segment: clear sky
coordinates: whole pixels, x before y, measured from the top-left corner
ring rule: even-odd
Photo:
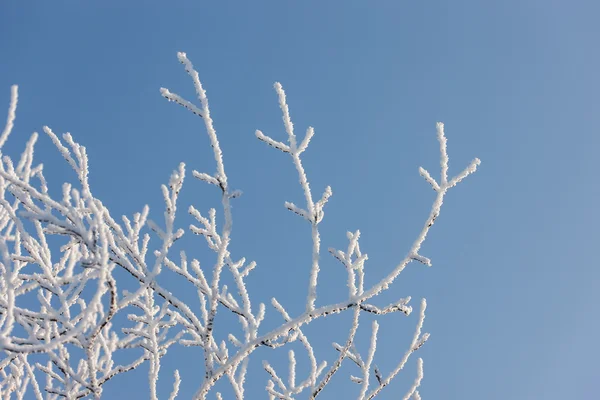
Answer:
[[[422,296],[429,300],[425,329],[433,336],[417,354],[425,360],[424,399],[600,399],[599,236],[598,117],[600,103],[599,2],[550,0],[466,1],[193,1],[126,1],[1,2],[0,11],[0,101],[8,105],[10,84],[20,84],[20,100],[15,129],[5,151],[16,157],[31,133],[48,124],[55,132],[69,132],[88,149],[94,193],[117,215],[136,212],[147,202],[156,221],[162,220],[160,187],[182,160],[192,169],[213,173],[214,163],[202,121],[159,96],[161,85],[192,99],[193,87],[176,58],[176,51],[187,51],[207,89],[231,184],[245,193],[234,205],[233,255],[259,262],[248,287],[256,302],[275,296],[295,315],[302,313],[310,264],[310,228],[282,206],[285,201],[301,202],[302,195],[291,159],[255,140],[255,128],[285,141],[273,82],[282,81],[299,135],[310,124],[317,132],[303,159],[316,197],[329,183],[333,191],[322,226],[323,247],[346,247],[345,230],[362,230],[362,249],[371,256],[366,268],[369,283],[382,278],[405,254],[426,218],[435,194],[417,173],[420,165],[439,176],[435,122],[444,121],[449,142],[450,173],[457,173],[475,157],[482,159],[481,170],[451,191],[422,253],[433,260],[432,269],[413,263],[401,276],[385,301],[411,295],[416,305]],[[375,360],[385,373],[401,358],[416,324],[416,313],[408,318],[395,315],[382,319],[380,348]],[[202,360],[199,352],[177,350],[166,355],[158,391],[166,398],[176,364],[182,368],[182,399],[197,389]],[[63,181],[75,179],[47,137],[40,138],[36,160],[44,162],[52,189],[57,194]],[[324,252],[319,302],[342,300],[346,283],[343,268]],[[344,340],[348,318],[341,317],[310,330],[321,358],[332,360],[335,355],[328,342]],[[116,379],[104,394],[111,399],[147,398],[146,369]],[[182,212],[192,203],[202,211],[219,206],[215,189],[188,178],[182,193]],[[265,357],[282,366],[282,353],[255,352],[247,391],[262,399],[267,377],[259,365]],[[381,399],[398,399],[415,375],[414,359],[403,378],[382,393]],[[355,386],[342,375],[325,398],[354,398]],[[189,238],[191,257],[209,254],[199,238]],[[172,276],[164,284],[181,293],[191,288]],[[370,324],[365,318],[358,336],[366,349]],[[270,307],[271,325],[278,321]],[[341,375],[357,371],[348,366]]]

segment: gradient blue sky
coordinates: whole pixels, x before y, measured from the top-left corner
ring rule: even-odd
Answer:
[[[0,91],[7,106],[11,83],[21,85],[16,127],[5,151],[17,156],[31,132],[47,124],[57,132],[69,132],[88,149],[94,193],[118,215],[135,212],[148,202],[158,222],[162,213],[160,186],[182,160],[192,169],[215,171],[202,121],[159,96],[161,85],[191,99],[194,89],[176,58],[176,51],[187,51],[207,89],[231,184],[245,192],[234,208],[233,255],[257,260],[258,267],[248,286],[256,301],[268,301],[273,294],[296,315],[303,310],[310,258],[310,229],[304,222],[284,209],[283,201],[301,202],[302,196],[291,160],[255,139],[257,127],[275,138],[285,139],[272,82],[283,83],[298,132],[312,124],[317,132],[303,159],[316,197],[328,183],[334,190],[322,226],[323,246],[346,247],[345,230],[362,230],[362,249],[369,254],[368,283],[378,280],[404,256],[426,217],[435,194],[417,174],[419,165],[439,176],[435,121],[444,121],[449,142],[450,173],[458,173],[475,155],[483,160],[479,171],[449,193],[440,217],[422,251],[435,265],[430,269],[414,264],[404,272],[385,300],[406,296],[427,297],[429,305],[425,328],[433,336],[418,355],[425,358],[424,399],[595,399],[600,397],[599,245],[598,110],[600,103],[598,1],[521,0],[497,1],[274,1],[230,1],[127,1],[1,2],[0,7]],[[394,315],[381,322],[381,347],[375,360],[385,372],[399,360],[415,327],[416,315],[406,318]],[[170,390],[174,365],[182,366],[183,399],[196,389],[200,353],[174,350],[165,359],[159,389],[163,396]],[[36,150],[56,194],[64,180],[75,180],[47,137],[42,137]],[[322,302],[342,299],[346,279],[341,267],[325,253],[321,283]],[[146,398],[145,369],[117,379],[105,390],[106,398]],[[182,212],[191,202],[203,211],[219,203],[214,189],[188,178],[182,193]],[[332,360],[331,340],[344,341],[346,317],[319,326],[330,336],[317,339],[319,328],[311,330],[322,358]],[[266,378],[259,365],[262,358],[280,361],[283,353],[256,352],[247,390],[261,398]],[[382,399],[396,399],[414,377],[414,359],[403,378],[383,392]],[[354,398],[355,387],[343,376],[325,398]],[[210,257],[201,241],[191,237],[190,255]],[[181,293],[190,288],[183,281],[169,277],[164,284]],[[370,324],[366,318],[359,336],[364,350]]]

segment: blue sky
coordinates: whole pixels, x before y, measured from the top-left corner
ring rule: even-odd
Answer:
[[[118,215],[137,211],[147,202],[156,221],[162,214],[160,187],[182,160],[192,169],[214,172],[213,159],[201,121],[159,96],[161,85],[191,99],[194,89],[176,58],[176,51],[185,51],[198,70],[208,94],[231,185],[245,193],[234,205],[233,253],[259,262],[249,288],[258,302],[275,296],[295,314],[302,312],[310,261],[310,229],[283,207],[283,201],[301,202],[302,195],[291,160],[255,139],[255,128],[282,140],[286,139],[272,82],[282,81],[298,133],[311,124],[317,132],[303,159],[316,197],[329,184],[334,189],[322,227],[323,247],[346,247],[345,231],[361,229],[361,248],[369,254],[368,283],[378,280],[404,256],[427,215],[435,194],[417,174],[419,165],[439,174],[435,122],[444,121],[449,142],[450,173],[458,173],[474,156],[483,160],[479,171],[449,193],[441,215],[422,251],[435,265],[430,269],[414,264],[405,271],[386,300],[411,295],[414,301],[427,296],[429,306],[424,329],[433,335],[419,355],[426,361],[422,394],[425,399],[591,399],[600,397],[600,345],[598,248],[600,235],[597,114],[600,103],[598,3],[528,0],[496,2],[468,1],[320,1],[265,2],[141,1],[2,3],[0,7],[0,90],[8,106],[10,84],[20,84],[20,99],[15,130],[5,150],[16,157],[31,133],[48,124],[55,132],[69,132],[88,149],[94,193]],[[382,321],[380,349],[376,361],[386,371],[402,356],[417,318],[413,317],[390,316]],[[182,399],[195,391],[200,354],[177,350],[166,356],[159,392],[168,393],[174,365],[182,366]],[[50,184],[57,193],[63,181],[75,179],[46,136],[39,141],[36,159],[45,163]],[[346,281],[341,267],[324,253],[321,283],[322,301],[342,299]],[[182,210],[192,203],[202,211],[218,205],[217,192],[188,177],[182,193]],[[146,391],[145,369],[115,381],[106,391],[106,398],[130,398]],[[339,318],[313,333],[320,356],[332,360],[331,340],[343,341],[347,319]],[[262,358],[280,360],[283,353],[256,352],[248,390],[261,396],[267,378],[259,366]],[[403,378],[382,393],[381,399],[395,399],[414,377],[414,360]],[[354,398],[355,387],[342,377],[325,398]],[[211,257],[200,240],[190,237],[190,254]],[[186,283],[166,276],[165,285],[185,292]],[[365,346],[370,324],[364,320],[359,336]]]

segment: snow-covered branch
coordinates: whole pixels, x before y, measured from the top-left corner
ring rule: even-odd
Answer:
[[[198,74],[185,53],[178,53],[178,59],[191,79],[198,99],[192,102],[162,87],[162,96],[201,117],[215,163],[214,173],[192,171],[194,177],[217,188],[221,199],[222,215],[213,208],[202,212],[192,204],[186,207],[193,222],[188,228],[214,253],[214,264],[188,256],[193,248],[173,256],[172,247],[185,233],[178,220],[179,199],[187,169],[182,162],[161,188],[165,209],[161,220],[151,220],[149,206],[132,215],[115,219],[101,200],[94,196],[89,180],[89,162],[86,149],[68,133],[59,136],[47,126],[42,129],[74,172],[75,183],[64,183],[59,197],[51,195],[42,164],[34,163],[34,151],[39,135],[33,132],[21,156],[14,160],[2,151],[14,127],[18,97],[18,86],[11,87],[7,121],[0,135],[0,354],[0,397],[60,399],[101,398],[105,386],[116,376],[147,365],[150,399],[157,399],[161,360],[173,346],[187,346],[202,353],[194,399],[205,399],[219,381],[227,381],[236,400],[247,398],[245,384],[252,353],[261,347],[267,353],[287,346],[288,369],[276,368],[277,363],[262,362],[268,378],[266,390],[270,399],[294,399],[306,391],[312,400],[323,393],[348,359],[359,371],[349,379],[357,385],[358,399],[373,399],[404,369],[411,355],[425,344],[430,334],[422,333],[426,303],[422,301],[415,334],[405,354],[394,369],[384,375],[376,363],[377,336],[387,334],[375,319],[372,324],[368,353],[360,355],[356,342],[360,318],[366,312],[374,319],[411,315],[410,295],[383,306],[379,295],[390,287],[412,260],[430,266],[432,261],[420,253],[424,241],[439,215],[446,193],[475,171],[481,162],[477,159],[454,177],[449,177],[449,160],[444,125],[437,123],[437,134],[440,147],[440,180],[421,167],[419,173],[437,194],[423,226],[405,257],[370,286],[365,284],[368,256],[360,250],[360,231],[347,232],[348,247],[343,250],[329,248],[329,253],[341,264],[342,278],[328,285],[347,286],[347,293],[331,304],[325,304],[318,288],[322,261],[320,224],[333,190],[328,186],[315,198],[301,157],[316,132],[310,126],[301,140],[296,137],[285,92],[279,82],[275,86],[287,141],[275,140],[257,129],[256,138],[291,157],[304,199],[302,204],[283,202],[286,208],[304,219],[311,227],[311,262],[306,267],[309,282],[302,312],[293,316],[275,297],[271,300],[273,318],[282,321],[268,332],[261,326],[267,315],[265,304],[253,302],[247,279],[258,263],[231,254],[233,219],[231,201],[241,196],[241,191],[231,189],[218,136],[212,119],[207,96]],[[305,326],[325,317],[348,311],[353,314],[347,335],[340,344],[334,342],[330,362],[317,353]],[[403,399],[420,399],[419,389],[423,376],[423,360],[417,359],[417,377]],[[222,312],[234,314],[242,330],[223,333]],[[174,400],[180,391],[181,377],[175,370],[169,399]],[[168,289],[167,273],[184,281],[175,293]],[[197,293],[199,306],[187,304],[180,290]],[[309,361],[305,372],[299,368],[301,356]],[[224,398],[220,391],[213,393],[218,400]]]

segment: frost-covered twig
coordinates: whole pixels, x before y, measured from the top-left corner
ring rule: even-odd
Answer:
[[[10,103],[8,111],[7,121],[5,127],[0,135],[0,148],[1,150],[8,137],[12,131],[14,125],[14,121],[16,117],[16,109],[18,101],[18,86],[14,84],[11,88],[11,96]]]
[[[306,307],[307,312],[314,311],[317,294],[317,284],[319,271],[320,241],[320,234],[318,229],[318,225],[323,218],[324,214],[323,208],[332,194],[331,187],[327,186],[320,200],[315,203],[313,199],[309,184],[300,156],[306,149],[314,133],[314,129],[309,127],[302,143],[298,147],[294,131],[294,127],[292,122],[290,116],[285,93],[281,84],[278,81],[274,86],[279,98],[279,102],[283,115],[283,122],[288,138],[289,146],[276,141],[263,134],[260,130],[255,131],[257,138],[274,147],[282,151],[290,154],[299,176],[299,180],[306,200],[306,210],[301,209],[292,203],[286,202],[286,208],[305,218],[311,223],[313,247],[312,256],[312,263],[309,281],[309,286]]]
[[[424,298],[421,303],[421,308],[418,323],[409,348],[394,370],[384,379],[380,380],[379,385],[365,397],[368,400],[374,398],[383,388],[387,386],[404,367],[410,356],[424,344],[429,337],[428,333],[421,335],[421,332],[425,317],[426,301]],[[422,361],[419,361],[418,366],[418,382],[415,383],[414,390],[418,387],[422,378]]]
[[[192,232],[204,236],[210,248],[217,253],[217,261],[213,268],[212,277],[209,283],[195,259],[192,264],[196,277],[192,276],[187,269],[183,253],[181,267],[169,262],[170,268],[184,276],[197,287],[203,309],[203,317],[206,330],[201,336],[201,340],[198,344],[203,348],[205,361],[205,380],[211,380],[216,363],[222,365],[227,362],[228,357],[225,342],[218,346],[214,337],[214,325],[218,305],[222,304],[239,316],[245,331],[245,342],[256,338],[259,325],[264,318],[265,306],[260,304],[258,313],[254,316],[249,296],[246,289],[244,279],[256,264],[252,262],[244,268],[245,258],[235,263],[231,258],[228,248],[232,226],[231,199],[239,196],[241,191],[230,191],[223,161],[222,153],[210,114],[208,99],[197,74],[185,53],[178,53],[178,58],[192,79],[202,109],[197,109],[191,103],[172,93],[167,89],[161,89],[162,95],[169,100],[177,102],[203,118],[218,169],[214,175],[194,171],[194,177],[219,187],[222,192],[222,202],[224,213],[224,224],[221,232],[217,232],[217,226],[215,210],[211,208],[208,219],[192,206],[189,211],[203,227],[189,226]],[[237,397],[243,396],[245,375],[247,364],[242,361],[230,367],[228,374]],[[226,290],[226,286],[220,285],[222,271],[226,265],[231,271],[241,299],[241,306]],[[238,339],[230,335],[230,339],[234,344],[242,345]],[[240,367],[239,373],[236,377],[235,370]]]

